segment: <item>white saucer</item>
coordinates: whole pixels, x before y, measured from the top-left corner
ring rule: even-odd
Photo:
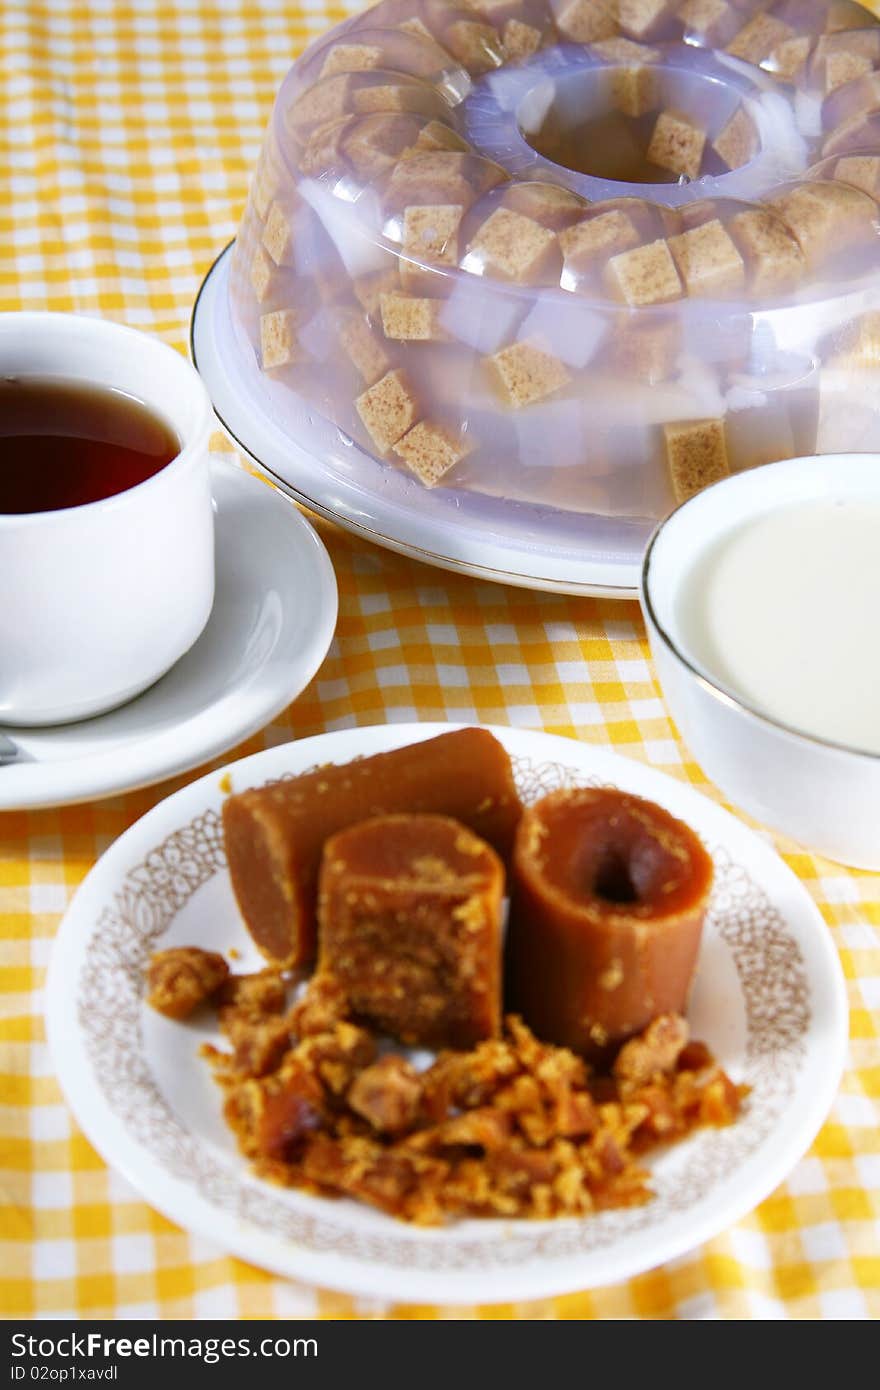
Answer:
[[[350,446],[337,428],[309,407],[302,412],[302,440],[295,443],[273,418],[265,397],[265,382],[253,361],[237,353],[227,301],[231,243],[210,268],[194,304],[190,330],[190,355],[208,390],[217,415],[232,440],[283,490],[326,518],[380,545],[438,567],[529,589],[636,600],[642,555],[653,524],[594,518],[573,513],[553,512],[550,527],[547,513],[538,507],[445,488],[427,489],[395,469],[379,468],[367,454]]]
[[[137,699],[105,715],[66,726],[20,729],[0,727],[16,744],[26,760],[0,767],[0,810],[56,806],[103,797],[155,783],[210,760],[263,727],[304,689],[324,659],[336,627],[337,587],[329,556],[314,530],[288,499],[229,462],[211,461],[216,526],[216,597],[211,617],[200,639],[166,676]]]

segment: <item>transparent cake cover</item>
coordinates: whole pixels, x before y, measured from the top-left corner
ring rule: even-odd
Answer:
[[[880,392],[872,389],[880,341],[880,25],[867,11],[847,0],[789,0],[774,6],[739,0],[485,0],[460,8],[440,0],[386,0],[313,43],[280,87],[232,257],[217,350],[258,414],[308,459],[324,511],[344,492],[343,520],[359,509],[375,528],[374,506],[430,519],[435,535],[469,526],[475,561],[508,534],[537,556],[593,555],[633,564],[656,521],[697,490],[729,473],[790,456],[880,447]]]

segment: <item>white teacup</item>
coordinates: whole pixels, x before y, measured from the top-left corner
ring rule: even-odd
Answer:
[[[161,471],[130,489],[93,502],[56,511],[0,515],[0,724],[41,725],[82,719],[120,705],[152,685],[193,645],[208,621],[214,598],[213,515],[207,455],[213,416],[209,398],[197,373],[183,357],[153,337],[110,322],[67,314],[23,312],[0,315],[0,375],[69,380],[122,390],[165,419],[180,440],[180,453]]]

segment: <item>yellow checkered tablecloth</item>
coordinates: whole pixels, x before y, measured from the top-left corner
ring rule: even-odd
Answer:
[[[444,1310],[381,1306],[270,1277],[169,1224],[102,1163],[72,1122],[49,1066],[42,1012],[42,988],[53,937],[70,896],[98,856],[134,820],[180,784],[180,780],[142,792],[75,808],[0,816],[0,1311],[7,1318],[326,1316],[545,1318],[640,1317],[867,1317],[880,1315],[880,1027],[880,876],[849,871],[783,846],[834,935],[848,982],[852,1029],[848,1068],[833,1111],[809,1154],[758,1211],[688,1257],[621,1285],[524,1305]],[[144,0],[5,0],[0,10],[0,309],[43,308],[101,314],[153,331],[183,350],[190,307],[205,269],[236,230],[248,179],[278,83],[303,43],[345,14],[323,0]],[[453,577],[377,549],[321,523],[338,575],[341,605],[338,633],[322,669],[294,707],[230,758],[294,736],[387,720],[440,719],[507,723],[568,734],[650,763],[718,798],[683,751],[660,698],[636,606],[538,595]]]

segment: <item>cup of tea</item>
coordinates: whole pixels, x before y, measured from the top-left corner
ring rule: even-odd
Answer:
[[[214,593],[214,529],[207,451],[213,417],[208,394],[193,367],[169,346],[136,330],[98,319],[59,313],[26,312],[0,314],[0,724],[37,725],[81,720],[127,702],[159,679],[195,643],[210,616]]]

